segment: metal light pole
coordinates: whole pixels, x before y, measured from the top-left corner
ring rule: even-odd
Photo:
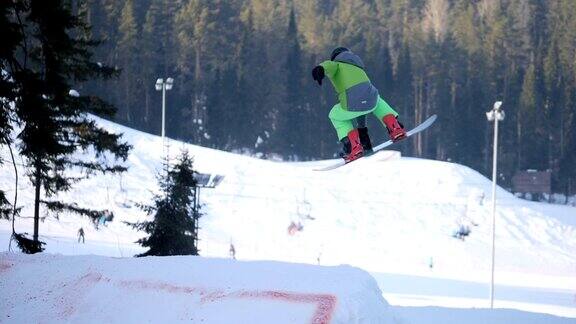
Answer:
[[[495,258],[495,234],[496,212],[496,193],[497,171],[497,159],[498,137],[498,122],[504,120],[505,115],[504,111],[500,109],[502,102],[500,101],[495,102],[492,110],[485,113],[486,114],[488,121],[494,121],[494,132],[493,155],[492,190],[492,252],[491,275],[490,302],[490,307],[493,308],[494,304],[494,280]]]
[[[167,90],[171,90],[173,85],[173,78],[170,77],[165,80],[162,78],[158,78],[156,82],[155,87],[157,91],[162,91],[162,127],[161,131],[162,141],[163,147],[165,147],[165,121],[166,99],[166,92]]]

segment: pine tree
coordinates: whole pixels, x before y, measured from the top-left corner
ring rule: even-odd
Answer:
[[[283,147],[283,143],[277,143],[278,147],[282,147],[281,151],[290,154],[297,154],[297,148],[305,147],[305,140],[310,137],[304,136],[304,127],[300,121],[304,116],[303,106],[300,98],[302,74],[302,55],[298,39],[298,32],[295,11],[292,7],[289,18],[285,44],[286,44],[285,63],[284,69],[286,76],[284,81],[286,86],[285,97],[285,106],[288,110],[283,112],[279,122],[279,128],[278,132],[282,134],[282,139],[289,144]]]
[[[252,86],[248,81],[252,72],[250,67],[253,67],[253,61],[257,51],[254,47],[254,37],[255,31],[253,23],[253,15],[250,7],[243,13],[240,24],[239,39],[234,50],[234,57],[236,62],[235,71],[235,77],[236,83],[234,86],[234,102],[237,108],[227,112],[231,119],[229,131],[232,135],[236,143],[236,147],[248,147],[253,139],[252,135],[257,123],[257,117],[252,109],[249,109],[252,101],[253,94],[250,90]]]
[[[567,128],[564,152],[560,155],[559,171],[562,176],[561,182],[562,188],[559,190],[564,190],[567,196],[576,193],[576,168],[573,167],[576,160],[576,91],[572,91],[568,100],[570,109],[566,112],[566,126]]]
[[[17,99],[15,103],[15,113],[18,123],[24,125],[18,136],[20,155],[24,157],[29,176],[34,188],[34,232],[32,240],[18,235],[18,243],[25,252],[33,253],[43,250],[39,237],[40,203],[55,213],[67,211],[97,219],[98,211],[55,200],[46,200],[61,191],[71,190],[72,184],[97,172],[121,172],[127,170],[122,165],[92,161],[86,153],[85,159],[73,154],[78,151],[93,152],[98,157],[111,157],[126,160],[130,146],[120,142],[121,135],[113,134],[97,126],[87,113],[92,113],[110,116],[114,112],[113,108],[97,97],[91,96],[78,96],[71,92],[73,84],[78,84],[91,79],[112,77],[116,70],[91,61],[91,49],[99,43],[82,38],[88,26],[74,14],[68,0],[31,0],[21,2],[24,12],[20,28],[26,31],[25,38],[19,46],[27,48],[11,71],[11,75],[18,86]],[[74,176],[68,175],[66,170],[74,168]],[[43,188],[44,198],[40,195]]]
[[[576,61],[573,56],[576,51],[576,45],[573,40],[576,36],[576,2],[568,0],[549,2],[550,9],[549,16],[549,31],[552,44],[548,46],[549,54],[545,64],[547,83],[548,88],[552,90],[558,89],[549,95],[551,100],[561,98],[557,104],[557,109],[552,108],[553,115],[557,116],[552,124],[557,131],[554,141],[558,146],[557,150],[558,166],[554,165],[554,169],[557,170],[558,190],[570,194],[576,193],[576,174],[574,166],[576,158]]]
[[[542,107],[542,102],[541,95],[544,91],[539,71],[535,64],[531,62],[525,74],[520,97],[520,106],[518,112],[518,120],[517,127],[519,142],[518,153],[519,169],[525,169],[529,168],[536,169],[545,169],[547,166],[547,151],[543,141],[547,140],[545,125],[545,111]]]
[[[155,197],[152,205],[141,207],[149,216],[153,216],[153,220],[137,223],[127,223],[137,230],[145,232],[150,235],[137,241],[141,246],[149,248],[149,250],[136,256],[150,256],[187,255],[198,255],[197,236],[198,220],[201,216],[200,211],[194,208],[194,202],[196,198],[196,187],[195,172],[193,168],[193,161],[186,151],[179,156],[177,164],[168,171],[166,175],[162,175],[158,181],[163,192]]]
[[[560,65],[558,45],[556,38],[551,41],[543,63],[543,81],[545,92],[543,103],[543,120],[546,128],[548,149],[547,152],[548,158],[547,168],[551,170],[558,171],[559,163],[559,158],[561,155],[561,143],[560,139],[562,136],[562,109],[565,105],[563,89],[565,88],[565,84]],[[553,173],[556,182],[561,181],[558,172]]]
[[[11,19],[16,13],[22,9],[20,4],[10,1],[2,1],[0,4],[0,30],[2,30],[4,35],[0,49],[0,145],[10,146],[14,142],[12,141],[13,121],[15,112],[13,103],[16,98],[17,86],[10,75],[9,71],[13,70],[13,65],[17,62],[16,57],[17,48],[23,38],[21,31],[16,23]],[[12,208],[3,190],[0,190],[0,218],[9,218]],[[0,157],[0,166],[5,162]]]
[[[141,56],[142,54],[142,70],[144,95],[143,112],[144,124],[149,131],[159,135],[160,131],[160,123],[153,123],[152,116],[161,114],[159,109],[161,105],[159,101],[154,99],[160,96],[155,96],[155,90],[153,86],[157,78],[167,78],[165,68],[165,58],[164,38],[167,36],[159,30],[163,23],[162,7],[159,1],[155,0],[150,3],[150,5],[146,11],[144,23],[142,27]]]
[[[136,95],[136,90],[142,87],[137,84],[137,77],[140,72],[139,65],[139,51],[138,28],[135,17],[133,0],[127,0],[124,5],[120,18],[120,23],[119,28],[120,38],[118,44],[118,53],[119,61],[124,72],[121,77],[122,97],[121,113],[120,117],[129,123],[132,122],[136,114],[132,113],[133,106],[136,106],[133,99]]]
[[[383,97],[388,99],[392,97],[394,93],[394,73],[393,64],[389,48],[388,46],[384,46],[379,57],[380,69],[376,70],[380,72],[376,75],[374,77],[380,80],[378,87],[380,93]]]
[[[208,85],[206,75],[206,71],[209,67],[208,60],[206,53],[209,42],[209,36],[215,33],[213,19],[209,4],[198,0],[192,0],[179,10],[175,18],[175,29],[177,44],[176,53],[176,66],[181,72],[182,77],[188,79],[185,91],[183,91],[185,106],[182,110],[181,114],[187,119],[188,123],[183,123],[180,133],[185,135],[187,138],[195,143],[200,143],[203,141],[202,134],[199,130],[198,123],[202,123],[206,121],[207,117],[206,108],[207,97],[206,93]]]
[[[409,44],[405,42],[400,52],[397,65],[395,78],[394,91],[394,98],[390,100],[390,104],[397,108],[398,112],[403,120],[406,121],[412,120],[415,116],[413,111],[414,109],[414,80],[412,62]]]

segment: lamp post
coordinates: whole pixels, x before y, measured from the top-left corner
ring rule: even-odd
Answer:
[[[162,78],[158,78],[155,85],[155,89],[158,91],[162,91],[162,127],[161,131],[162,141],[163,146],[165,146],[165,124],[166,96],[166,92],[167,90],[171,90],[173,85],[173,78],[169,77],[165,80]]]
[[[495,258],[495,232],[496,210],[496,199],[497,165],[498,132],[498,122],[504,120],[505,114],[501,108],[502,102],[500,101],[495,102],[492,110],[485,113],[486,114],[488,121],[494,121],[494,131],[493,154],[492,184],[492,252],[491,275],[490,300],[490,307],[493,308],[494,302],[494,280]]]

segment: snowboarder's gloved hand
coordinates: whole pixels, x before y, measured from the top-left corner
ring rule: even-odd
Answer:
[[[318,65],[312,71],[312,75],[314,80],[318,82],[319,85],[322,85],[322,80],[324,77],[325,76],[324,69],[322,66]]]

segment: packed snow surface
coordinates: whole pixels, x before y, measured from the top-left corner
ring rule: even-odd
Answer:
[[[523,319],[517,323],[548,323],[576,317],[576,208],[530,202],[519,199],[499,187],[497,194],[495,307],[513,309],[494,312],[488,309],[491,256],[491,182],[476,171],[461,165],[444,162],[401,157],[396,152],[386,151],[332,171],[318,172],[312,169],[334,162],[283,163],[262,160],[169,140],[169,155],[174,158],[184,148],[194,157],[197,172],[224,175],[224,180],[215,188],[200,189],[204,215],[200,221],[200,254],[205,257],[229,258],[233,247],[238,261],[269,260],[330,266],[345,264],[364,269],[372,275],[399,318],[404,318],[406,323],[418,323],[422,319],[438,318],[437,323],[451,323],[445,317],[464,316],[466,320],[453,323],[481,323],[489,317],[491,323],[512,323],[498,318]],[[153,194],[158,192],[157,176],[162,170],[163,143],[159,137],[132,130],[101,119],[96,119],[104,128],[121,133],[134,148],[127,162],[129,171],[121,176],[97,176],[76,185],[74,190],[60,195],[64,200],[76,202],[80,206],[103,208],[113,211],[115,218],[97,229],[86,219],[64,214],[58,220],[48,216],[40,223],[40,237],[47,243],[46,252],[68,254],[93,254],[127,258],[144,250],[133,242],[144,236],[122,223],[148,219],[136,203],[149,203]],[[23,205],[22,218],[17,219],[16,231],[32,233],[32,205],[33,191],[20,166],[19,205]],[[0,186],[9,197],[13,194],[14,174],[10,164],[0,166]],[[11,227],[9,221],[0,221],[0,234],[3,250],[7,250]],[[470,234],[461,240],[452,235],[462,228],[469,228]],[[77,243],[77,234],[80,227],[86,232],[86,244]],[[0,153],[4,161],[9,161],[9,152],[3,147]],[[149,262],[138,259],[125,263]],[[77,262],[55,259],[54,262]]]
[[[374,279],[367,272],[348,266],[326,267],[265,261],[237,262],[231,260],[194,257],[150,257],[141,259],[86,256],[67,257],[51,255],[26,256],[2,253],[0,257],[0,286],[3,290],[0,321],[20,323],[57,323],[61,322],[90,323],[114,322],[123,323],[161,322],[250,323],[390,323],[393,319]]]

